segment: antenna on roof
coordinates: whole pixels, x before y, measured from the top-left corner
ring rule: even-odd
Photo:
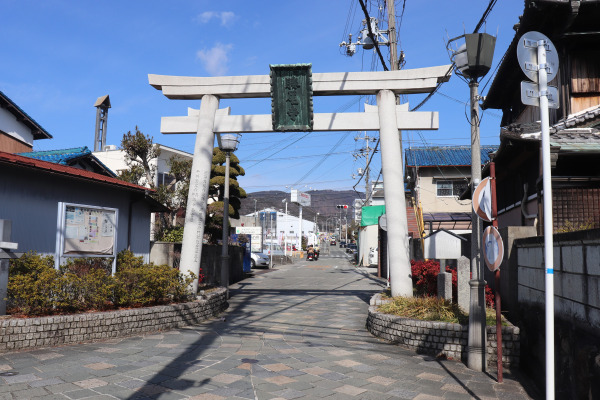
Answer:
[[[96,124],[95,131],[94,148],[94,152],[103,151],[105,147],[106,141],[107,120],[107,116],[108,110],[111,106],[110,102],[109,95],[105,95],[98,98],[93,106],[97,107]]]

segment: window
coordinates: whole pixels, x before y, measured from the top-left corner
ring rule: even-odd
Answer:
[[[437,186],[437,197],[445,197],[458,196],[464,192],[468,187],[468,183],[464,180],[457,180],[453,181],[447,180],[439,180],[436,182]]]
[[[174,176],[167,173],[162,173],[160,171],[157,175],[157,182],[159,186],[162,185],[169,186],[175,183],[175,178]]]

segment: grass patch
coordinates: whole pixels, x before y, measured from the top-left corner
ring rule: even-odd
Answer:
[[[419,320],[445,322],[464,324],[468,324],[469,320],[469,315],[460,309],[457,304],[446,300],[435,297],[394,297],[389,303],[378,306],[378,311],[382,313],[394,315]],[[495,326],[496,322],[496,317],[495,310],[490,308],[486,308],[486,325]],[[508,322],[502,316],[502,326],[509,326]]]

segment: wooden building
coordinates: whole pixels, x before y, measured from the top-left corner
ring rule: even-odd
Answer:
[[[558,74],[549,84],[558,87],[560,108],[550,110],[550,140],[552,157],[553,219],[554,230],[559,232],[600,227],[600,88],[600,1],[526,0],[524,12],[515,28],[516,34],[504,57],[483,104],[484,109],[500,109],[503,113],[500,136],[501,144],[493,159],[496,163],[499,221],[500,226],[537,226],[539,235],[542,231],[542,192],[541,133],[539,108],[522,104],[520,96],[520,81],[528,80],[518,65],[517,48],[522,35],[531,31],[541,32],[551,40],[557,49],[560,63]],[[486,166],[484,176],[490,172]]]

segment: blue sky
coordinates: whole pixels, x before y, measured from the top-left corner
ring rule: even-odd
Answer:
[[[188,107],[199,108],[199,101],[169,100],[148,84],[147,74],[200,76],[269,74],[269,64],[312,63],[312,72],[368,71],[382,69],[373,51],[359,49],[353,57],[346,57],[338,45],[351,33],[356,37],[364,17],[357,0],[286,0],[175,1],[134,0],[120,1],[0,0],[0,24],[3,33],[0,48],[0,89],[54,136],[52,140],[36,141],[34,151],[83,146],[93,147],[96,109],[92,106],[98,97],[109,94],[112,106],[108,113],[107,144],[119,145],[122,135],[137,126],[159,143],[192,153],[194,141],[193,135],[161,135],[160,117],[186,115]],[[296,143],[299,133],[260,133],[243,135],[237,154],[248,174],[239,181],[248,192],[264,190],[284,190],[292,184],[301,189],[350,189],[358,181],[351,176],[366,163],[363,157],[356,160],[352,154],[362,146],[354,139],[360,132],[312,133]],[[400,49],[406,53],[406,69],[449,64],[444,40],[473,30],[488,4],[489,0],[396,0],[396,12],[399,18],[405,5],[402,20],[398,19]],[[455,76],[420,110],[440,112],[439,131],[403,132],[403,146],[469,145],[470,126],[467,119],[469,89],[465,82]],[[523,0],[501,0],[495,6],[481,30],[498,36],[494,61],[499,61],[514,36],[513,27],[523,10]],[[342,97],[315,98],[315,112],[362,111],[363,102],[374,104],[374,98]],[[232,114],[265,114],[270,112],[270,99],[221,100],[220,107],[232,106]],[[497,109],[483,113],[481,135],[483,144],[498,144],[500,113]],[[371,164],[371,178],[377,177],[381,165],[378,153]],[[423,99],[425,95],[412,95],[407,98],[412,108]],[[377,1],[369,1],[371,16],[378,16]],[[490,74],[481,81],[482,95],[489,87]],[[356,188],[365,188],[362,181]]]

